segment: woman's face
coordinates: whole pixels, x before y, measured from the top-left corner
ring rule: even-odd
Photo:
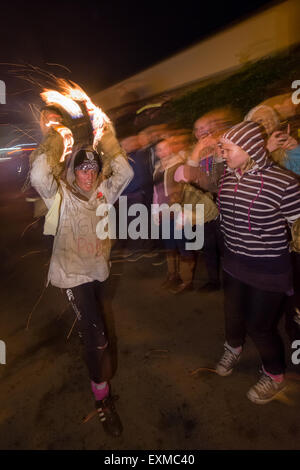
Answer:
[[[239,169],[237,168],[243,169],[246,165],[250,157],[247,152],[246,152],[237,145],[233,143],[227,141],[221,138],[220,140],[221,152],[222,157],[226,162],[229,168],[234,169]]]
[[[89,170],[75,170],[75,177],[76,183],[80,189],[81,189],[86,192],[90,192],[94,187],[97,179],[98,173],[97,171],[92,169],[87,169]]]
[[[171,153],[171,150],[169,144],[166,142],[161,142],[156,145],[155,150],[156,154],[159,159],[163,159],[168,157]]]
[[[194,134],[195,136],[198,141],[203,138],[209,135],[210,133],[210,127],[211,123],[209,118],[206,118],[205,117],[198,119],[194,124],[194,129],[193,127]]]

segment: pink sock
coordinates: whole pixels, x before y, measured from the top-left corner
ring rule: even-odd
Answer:
[[[264,369],[264,368],[263,366],[263,370],[266,375],[267,375],[273,380],[277,383],[278,383],[282,382],[284,378],[284,374],[276,374],[278,375],[271,374]]]
[[[98,401],[102,400],[108,396],[109,392],[109,386],[108,382],[102,382],[98,384],[92,381],[91,382],[91,387],[95,397],[95,400]]]

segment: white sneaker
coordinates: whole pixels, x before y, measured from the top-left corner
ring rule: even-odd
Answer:
[[[286,380],[279,382],[274,381],[271,377],[262,372],[262,374],[258,382],[252,387],[250,389],[247,394],[248,399],[257,404],[264,404],[269,402],[275,398],[277,394],[283,390],[286,386]]]
[[[233,370],[234,367],[238,361],[241,355],[241,353],[236,354],[231,351],[226,345],[226,343],[225,342],[224,349],[224,353],[217,365],[216,367],[216,371],[218,375],[222,376],[226,376],[231,374]]]

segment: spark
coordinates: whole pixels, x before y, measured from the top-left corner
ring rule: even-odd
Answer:
[[[166,357],[166,353],[167,355],[170,351],[167,349],[152,349],[145,353],[144,358],[146,359],[150,358],[153,353],[155,353],[155,357]]]
[[[63,68],[69,72],[70,74],[71,72],[71,70],[67,67],[63,65],[55,63],[46,63],[46,65],[53,66],[57,66]]]
[[[45,283],[43,290],[37,301],[34,306],[28,317],[27,323],[26,326],[26,330],[30,329],[29,328],[29,324],[31,320],[33,313],[40,302],[44,294],[47,287],[47,284]]]
[[[72,332],[77,321],[77,315],[70,330],[67,336],[67,340],[68,340]]]
[[[35,121],[38,122],[39,122],[39,113],[40,115],[38,108],[36,111],[35,106],[36,105],[30,104],[29,103],[29,107],[33,116]]]
[[[41,218],[40,216],[38,219],[31,223],[27,226],[26,227],[23,232],[20,238],[22,238],[28,229],[38,222]]]
[[[21,258],[24,258],[33,254],[36,254],[45,252],[47,250],[39,250],[37,251],[33,251],[29,252],[24,255],[21,256]]]
[[[14,96],[25,93],[28,91],[34,91],[34,88],[27,88],[29,89],[22,90],[12,93],[8,94],[11,96]]]
[[[35,140],[28,132],[24,131],[17,126],[16,125],[12,125],[13,128],[18,131],[30,138],[30,139]]]
[[[203,371],[207,371],[211,372],[216,373],[216,370],[211,368],[205,367],[202,367],[198,368],[188,373],[191,375],[196,375],[198,372]]]
[[[93,418],[97,415],[98,415],[98,411],[96,410],[91,412],[82,420],[82,424],[84,424],[91,420]]]

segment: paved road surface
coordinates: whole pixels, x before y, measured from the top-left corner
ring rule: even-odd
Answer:
[[[66,340],[74,319],[59,289],[48,287],[32,315],[28,331],[26,325],[29,314],[43,291],[49,257],[49,241],[41,239],[41,229],[36,223],[20,238],[25,227],[33,221],[31,208],[13,187],[0,198],[1,230],[0,234],[1,276],[0,338],[7,344],[7,365],[0,365],[0,449],[300,449],[300,382],[292,375],[287,392],[278,400],[264,406],[255,405],[246,398],[247,389],[256,382],[259,363],[256,351],[249,339],[243,358],[232,376],[222,378],[208,370],[200,370],[192,376],[192,371],[202,367],[212,368],[222,351],[223,335],[222,292],[203,295],[196,291],[177,297],[159,290],[166,268],[161,256],[141,259],[135,262],[114,262],[108,292],[111,301],[107,306],[114,318],[118,343],[118,370],[113,382],[114,392],[120,396],[117,406],[124,424],[124,435],[117,439],[111,439],[104,434],[97,416],[83,425],[82,420],[94,408],[85,366],[81,358],[80,345],[75,333]],[[205,280],[205,272],[200,256],[196,276],[196,286]],[[295,374],[297,369],[289,367],[289,374]],[[291,354],[290,345],[286,343],[287,353]]]

